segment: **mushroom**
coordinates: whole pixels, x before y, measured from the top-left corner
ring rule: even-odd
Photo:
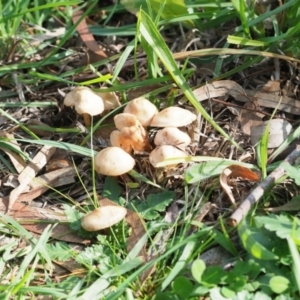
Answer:
[[[175,127],[165,127],[164,129],[157,131],[156,135],[154,139],[154,143],[156,146],[165,145],[173,145],[181,148],[185,148],[187,146],[191,143],[191,139],[189,135]]]
[[[104,110],[104,104],[102,99],[99,95],[95,94],[92,90],[86,87],[77,87],[67,94],[64,99],[64,106],[74,106],[77,113],[83,115],[84,121],[86,126],[90,126],[91,124],[90,116],[100,115]]]
[[[115,130],[111,132],[110,137],[110,141],[112,146],[122,148],[125,152],[130,153],[131,153],[133,149],[132,146],[132,141],[122,134],[121,131],[117,130]]]
[[[134,115],[127,113],[120,113],[114,117],[114,122],[116,126],[117,129],[121,130],[125,127],[133,127],[131,126],[137,127],[141,124],[140,123]]]
[[[111,145],[121,148],[129,154],[132,150],[137,151],[150,151],[151,148],[148,137],[148,133],[135,116],[128,113],[122,113],[114,116],[114,121],[118,131],[113,131],[110,136]]]
[[[153,118],[158,112],[158,110],[156,106],[148,100],[144,98],[137,98],[132,100],[127,104],[127,105],[124,110],[124,113],[128,113],[136,116],[136,117],[144,127],[145,127],[149,126]]]
[[[166,159],[171,158],[176,158],[189,156],[186,153],[171,145],[163,145],[156,148],[150,153],[149,158],[150,163],[155,167],[157,167],[157,164],[161,162]],[[169,165],[169,167],[173,167],[177,165],[175,164],[171,165]]]
[[[95,171],[103,175],[112,176],[118,176],[126,173],[133,169],[135,164],[135,160],[126,152],[122,149],[118,147],[107,147],[98,153],[95,158]]]
[[[96,92],[96,94],[102,98],[104,105],[104,109],[105,111],[109,111],[114,109],[120,106],[121,106],[121,104],[119,100],[119,97],[113,92]],[[102,89],[106,89],[106,87],[102,87]]]
[[[185,126],[191,123],[196,120],[196,115],[185,109],[179,107],[175,107],[173,106],[164,109],[154,116],[150,125],[152,127],[169,127],[167,126],[176,127],[180,127]]]
[[[110,205],[112,206],[102,206],[98,208],[86,215],[81,219],[81,226],[87,231],[96,231],[111,227],[113,225],[121,221],[125,216],[127,212],[127,211],[124,207],[118,206],[114,206]]]

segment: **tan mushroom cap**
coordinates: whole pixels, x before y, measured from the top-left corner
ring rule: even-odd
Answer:
[[[150,125],[150,126],[155,127],[180,127],[185,126],[191,123],[196,120],[196,115],[185,109],[179,107],[175,107],[173,106],[164,109],[154,116]]]
[[[119,132],[115,131],[112,132],[110,137],[111,145],[114,146],[120,147],[129,154],[132,150],[137,151],[150,151],[151,147],[149,142],[148,133],[139,121],[134,115],[127,113],[122,113],[115,116],[114,119],[115,124]]]
[[[102,98],[104,105],[104,110],[107,111],[112,110],[120,106],[121,106],[121,104],[119,100],[119,97],[115,94],[117,93],[111,92],[96,92],[96,94]],[[102,89],[106,89],[106,87],[102,87]]]
[[[166,159],[171,158],[176,158],[189,156],[184,152],[171,145],[163,145],[156,148],[150,153],[149,158],[150,163],[155,167],[158,166],[156,165]],[[169,165],[169,167],[177,166],[175,165],[177,164],[173,165]]]
[[[178,147],[184,148],[190,144],[191,143],[191,139],[188,134],[180,130],[176,127],[165,127],[164,129],[157,131],[155,138],[154,137],[154,142],[156,146],[165,145],[174,145]]]
[[[124,113],[128,113],[134,115],[135,115],[142,125],[142,126],[146,127],[149,126],[153,118],[158,112],[158,110],[156,106],[147,99],[145,98],[140,97],[132,100],[128,103],[124,110]]]
[[[87,231],[96,231],[108,228],[121,221],[125,216],[127,212],[127,211],[124,207],[118,206],[103,206],[96,209],[90,213],[84,216],[81,220],[81,226]]]
[[[117,129],[121,130],[125,127],[127,127],[138,126],[140,123],[134,115],[127,113],[119,113],[121,114],[117,114],[114,118],[114,122]]]
[[[95,171],[103,175],[112,176],[118,176],[126,173],[133,169],[135,164],[135,160],[126,152],[122,149],[118,147],[107,147],[98,153],[95,158]]]
[[[65,96],[64,103],[65,106],[74,106],[77,113],[80,114],[88,114],[91,116],[93,116],[101,114],[104,110],[104,104],[102,98],[96,94],[90,89],[86,87],[77,87],[74,89]]]
[[[117,147],[122,148],[125,152],[130,153],[131,153],[133,149],[131,144],[132,144],[131,140],[129,139],[120,132],[122,131],[116,130],[115,130],[111,132],[110,137],[110,142],[113,147]]]

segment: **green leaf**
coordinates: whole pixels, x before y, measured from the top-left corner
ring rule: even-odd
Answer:
[[[274,293],[280,294],[284,292],[289,288],[290,282],[288,279],[282,276],[275,276],[271,278],[269,282],[270,287]]]
[[[160,216],[159,212],[161,212],[165,211],[166,207],[172,202],[176,194],[172,191],[163,191],[163,192],[155,194],[150,194],[146,199],[146,201],[142,202],[140,202],[140,200],[132,202],[134,207],[131,209],[136,210],[140,213],[143,218],[149,220],[153,220],[159,217]]]
[[[207,267],[203,274],[201,282],[209,286],[217,286],[223,280],[226,275],[225,271],[219,266],[210,266],[212,267]]]
[[[227,139],[234,145],[241,150],[241,147],[219,126],[207,112],[197,99],[195,95],[188,84],[177,64],[169,48],[153,22],[149,16],[145,12],[141,10],[139,14],[139,22],[140,26],[139,29],[140,33],[147,42],[153,49],[153,50],[161,61],[172,77],[175,83],[179,86],[186,97],[195,108],[225,139]]]
[[[188,11],[185,2],[182,0],[167,0],[163,1],[159,0],[134,0],[136,1],[130,0],[121,0],[121,4],[124,5],[125,8],[132,13],[136,14],[140,9],[141,8],[149,13],[147,3],[151,6],[151,9],[156,16],[159,11],[160,11],[160,7],[164,4],[164,7],[161,13],[161,18],[164,19],[169,19],[188,14]],[[193,26],[193,22],[189,21],[190,22],[186,22],[191,26]]]
[[[122,275],[136,268],[144,263],[143,258],[141,257],[137,257],[135,258],[134,258],[129,261],[124,262],[121,264],[117,266],[115,266],[109,270],[104,274],[103,274],[102,278],[109,278]]]
[[[189,241],[185,246],[181,253],[181,254],[176,263],[169,274],[162,283],[161,286],[161,290],[163,291],[172,281],[184,267],[185,266],[187,265],[188,261],[188,260],[192,254],[195,247],[196,243],[195,241]]]
[[[174,279],[172,286],[174,294],[176,294],[183,299],[187,299],[191,293],[192,289],[193,289],[193,285],[189,279],[185,277],[181,276],[178,277]]]
[[[292,219],[287,216],[282,214],[278,215],[271,214],[268,216],[258,216],[254,218],[267,229],[276,233],[277,236],[283,239],[287,238],[291,236],[296,237],[300,240],[300,221],[297,217]]]
[[[67,150],[69,152],[74,152],[80,154],[84,156],[91,157],[95,156],[98,153],[94,151],[94,150],[73,144],[64,142],[53,141],[49,140],[39,140],[21,139],[16,139],[16,141],[21,142],[26,142],[26,143],[43,145],[52,146],[61,149]]]
[[[281,165],[285,170],[287,174],[290,178],[294,179],[296,184],[299,186],[300,186],[300,168],[298,167],[293,166],[287,163],[288,162],[283,162]]]
[[[81,234],[81,235],[85,235],[86,231],[83,230],[81,226],[81,221],[79,220],[83,217],[83,213],[81,213],[73,207],[70,206],[65,204],[64,206],[63,204],[64,210],[64,212],[68,221],[70,222],[70,227],[72,230],[77,232]],[[91,233],[88,234],[91,235]]]
[[[201,279],[202,275],[206,268],[205,262],[204,261],[200,259],[196,259],[193,263],[192,266],[191,271],[194,278],[197,282],[201,283]]]
[[[119,185],[116,179],[112,177],[106,177],[105,182],[103,188],[103,194],[102,192],[103,197],[106,197],[111,200],[116,202],[121,205],[123,205],[125,204],[125,200],[122,196],[121,198],[120,196],[122,192],[122,188]]]
[[[278,258],[275,254],[270,251],[263,245],[257,241],[258,237],[262,239],[264,238],[262,233],[258,230],[256,231],[248,226],[244,218],[240,224],[239,224],[238,228],[238,232],[244,247],[250,254],[256,258],[264,260],[277,260]]]
[[[46,248],[52,260],[57,260],[62,262],[74,257],[74,251],[67,243],[61,242],[57,242],[54,244],[48,244],[47,243]]]
[[[179,296],[184,299],[187,299],[191,293],[193,288],[193,285],[189,279],[185,277],[181,276],[178,276],[174,281],[172,285],[173,291],[173,292]]]
[[[228,288],[228,287],[225,286],[221,288],[221,294],[225,297],[229,299],[233,299],[236,294],[235,292]]]

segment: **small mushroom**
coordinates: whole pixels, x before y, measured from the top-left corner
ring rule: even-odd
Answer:
[[[175,107],[173,106],[164,109],[154,116],[150,125],[152,127],[180,127],[185,126],[191,123],[196,120],[196,115],[185,109],[179,107]]]
[[[117,114],[114,118],[114,122],[116,126],[117,129],[121,130],[125,127],[130,127],[135,126],[136,128],[140,124],[136,117],[136,116],[133,115],[128,113],[119,113],[121,114]]]
[[[108,228],[121,221],[125,216],[127,212],[127,211],[124,207],[118,206],[101,206],[83,217],[81,220],[81,226],[87,231],[96,231]]]
[[[110,137],[111,145],[121,148],[128,153],[131,153],[132,150],[137,151],[150,151],[151,148],[148,137],[148,133],[135,116],[127,113],[122,113],[114,116],[114,121],[116,126],[119,131],[113,131]]]
[[[119,100],[119,97],[115,94],[117,93],[111,92],[96,92],[96,94],[102,98],[104,105],[104,109],[105,111],[109,111],[114,109],[120,106],[121,106],[121,104]],[[106,89],[106,87],[102,87],[102,89]]]
[[[156,135],[154,139],[154,142],[156,146],[165,145],[173,145],[181,148],[185,148],[187,146],[191,143],[191,139],[188,134],[180,130],[176,127],[165,127],[164,129],[157,131]]]
[[[133,149],[131,144],[132,144],[131,140],[129,139],[120,132],[122,131],[116,130],[115,130],[111,132],[110,137],[110,141],[112,146],[122,148],[125,152],[130,153],[131,153]]]
[[[107,147],[98,153],[95,158],[95,171],[103,175],[112,176],[118,176],[126,173],[133,169],[135,164],[135,160],[126,152],[122,149],[118,147]]]
[[[157,167],[157,164],[161,162],[166,159],[171,158],[176,158],[189,156],[184,152],[171,145],[163,145],[156,148],[150,153],[149,158],[150,163],[155,167]],[[177,165],[176,164],[174,165],[169,165],[169,167],[173,167]]]
[[[90,89],[86,87],[77,87],[74,89],[65,96],[64,103],[65,106],[74,106],[77,113],[83,115],[84,121],[86,126],[90,126],[91,124],[90,116],[100,115],[104,110],[104,104],[102,98],[96,94]]]
[[[124,110],[124,113],[128,113],[136,116],[136,117],[144,127],[145,127],[149,126],[153,118],[158,112],[158,110],[156,106],[148,100],[144,98],[137,98],[135,99],[130,101],[127,105]]]

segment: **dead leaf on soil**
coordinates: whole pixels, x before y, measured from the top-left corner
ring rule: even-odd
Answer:
[[[62,241],[70,243],[74,243],[83,244],[85,245],[90,243],[90,240],[80,237],[77,232],[75,232],[71,230],[68,224],[64,224],[58,223],[62,221],[57,220],[58,224],[56,225],[52,231],[51,238]],[[37,234],[41,234],[43,233],[45,229],[49,224],[44,223],[31,224],[27,224],[21,221],[19,221],[20,224],[29,231]]]
[[[44,146],[24,169],[20,174],[17,180],[21,183],[18,187],[11,191],[9,198],[7,210],[8,211],[11,209],[14,204],[14,203],[18,198],[20,194],[24,192],[28,186],[28,185],[36,175],[46,164],[56,150],[56,148],[51,146]]]
[[[4,147],[0,147],[0,151],[1,150],[7,154],[11,161],[17,172],[20,173],[22,172],[26,165],[26,163],[22,157],[17,153],[9,150]],[[21,149],[16,141],[15,142],[14,136],[13,134],[7,133],[3,131],[0,131],[0,137],[4,137],[10,139],[10,143],[13,144],[11,145],[21,151]]]
[[[271,149],[272,148],[276,148],[278,147],[285,141],[292,130],[292,126],[288,121],[281,119],[273,119],[256,126],[252,126],[251,129],[251,144],[254,145],[259,142],[265,131],[268,124],[269,124],[268,146],[267,147]]]
[[[248,135],[252,134],[251,133],[251,128],[252,126],[256,126],[262,124],[262,115],[258,112],[259,110],[259,106],[256,99],[254,97],[253,101],[249,101],[244,104],[244,109],[242,109],[238,117],[238,119],[241,124],[241,128],[244,133]]]
[[[84,19],[78,24],[76,29],[82,40],[88,49],[89,54],[88,61],[90,63],[97,62],[106,58],[108,58],[107,57],[106,53],[102,50],[100,48],[94,37],[91,33],[88,27],[85,19]],[[74,13],[74,14],[72,18],[73,23],[75,24],[79,19],[83,13],[83,11],[79,10]]]
[[[280,86],[280,82],[278,81],[269,80],[268,82],[267,82],[261,87],[260,92],[271,93],[279,94],[281,90]]]
[[[57,187],[61,186],[75,182],[76,171],[72,168],[67,168],[56,170],[45,174],[35,178],[28,184],[32,188],[29,192],[21,194],[18,197],[11,207],[10,211],[11,211],[10,215],[14,216],[13,212],[21,210],[25,205],[28,206],[32,200],[40,196],[51,187]],[[9,196],[0,198],[0,212],[4,213],[7,209],[8,204],[9,200]]]
[[[50,31],[51,30],[44,29],[44,32],[46,33],[40,34],[30,35],[31,40],[29,43],[30,46],[37,46],[41,43],[47,40],[54,38],[56,38],[65,34],[66,30],[66,27],[60,27],[55,29]],[[39,29],[40,31],[40,28]]]
[[[228,196],[230,200],[233,205],[236,205],[236,202],[230,187],[229,183],[230,179],[235,178],[241,177],[241,178],[250,180],[254,181],[258,181],[260,180],[260,176],[256,173],[245,167],[244,167],[237,165],[233,165],[224,169],[222,173],[220,175],[220,183],[224,191]]]
[[[211,83],[207,84],[201,87],[196,89],[193,91],[198,101],[202,101],[213,98],[226,96],[230,95],[235,98],[239,98],[243,99],[243,102],[247,102],[249,99],[247,96],[245,91],[240,85],[233,81],[229,80],[221,80]]]
[[[82,268],[82,265],[78,263],[73,259],[72,260],[62,261],[54,261],[53,263],[58,266],[64,269],[64,273],[62,269],[61,272],[62,274],[59,276],[60,278],[69,276],[74,275],[81,278],[85,276],[87,272],[88,272],[86,268]]]
[[[66,216],[62,211],[48,207],[44,208],[39,208],[30,206],[30,202],[41,195],[50,188],[47,186],[56,187],[75,182],[76,171],[70,167],[53,171],[45,174],[33,179],[29,185],[33,188],[30,192],[21,194],[14,203],[8,214],[21,224],[25,228],[30,231],[41,235],[49,223],[58,223],[56,227],[53,230],[51,237],[62,241],[75,243],[86,244],[90,241],[80,237],[79,237],[77,233],[72,231],[67,224],[61,224],[61,222],[67,222]],[[0,212],[4,213],[8,204],[9,197],[0,198]]]
[[[260,107],[277,108],[282,111],[296,115],[300,115],[300,101],[296,99],[290,97],[277,95],[276,94],[250,90],[246,89],[244,90],[240,85],[233,81],[229,80],[220,80],[204,86],[194,90],[194,93],[198,101],[203,101],[211,98],[218,97],[222,97],[228,95],[234,97],[236,101],[247,102],[249,101],[249,99],[257,98],[257,102]],[[182,104],[187,100],[183,99],[179,101]]]

